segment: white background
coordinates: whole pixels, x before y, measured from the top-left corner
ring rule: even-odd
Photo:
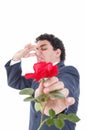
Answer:
[[[87,51],[86,47],[87,39],[87,7],[86,0],[0,0],[0,130],[28,130],[29,114],[29,103],[22,102],[24,97],[23,97],[19,94],[19,90],[17,90],[10,88],[7,84],[6,76],[6,72],[4,66],[6,62],[10,59],[11,59],[15,52],[23,48],[25,44],[30,43],[34,43],[35,38],[39,35],[45,33],[51,33],[55,35],[60,38],[63,42],[66,48],[66,62],[64,62],[68,65],[74,65],[79,71],[81,79],[80,86],[81,91],[80,94],[80,100],[78,112],[78,115],[81,119],[81,121],[77,123],[77,129],[75,130],[86,130],[87,128],[87,101],[86,103],[87,97],[87,83],[86,85],[87,77],[87,66],[86,59]],[[25,62],[27,66],[23,68],[24,72],[24,73],[28,71],[31,66],[28,61],[29,61],[29,59],[25,61],[23,65],[25,66]]]

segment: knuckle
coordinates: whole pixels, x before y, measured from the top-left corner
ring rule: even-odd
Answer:
[[[64,83],[61,81],[59,81],[59,84],[61,88],[64,88]]]

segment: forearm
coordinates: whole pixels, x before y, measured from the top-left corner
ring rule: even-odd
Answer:
[[[21,75],[22,71],[21,66],[21,62],[17,63],[13,65],[10,65],[11,61],[10,61],[5,65],[7,76],[7,82],[9,86],[14,88],[17,89],[22,89],[26,87],[31,86],[31,81],[28,81]]]

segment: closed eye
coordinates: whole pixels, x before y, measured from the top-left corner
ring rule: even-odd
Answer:
[[[43,47],[39,48],[36,48],[36,50],[42,50],[43,51],[48,49],[46,48],[41,48]]]
[[[38,50],[42,50],[43,51],[47,50],[47,44],[42,44],[41,46],[36,48]]]
[[[42,51],[47,50],[47,48],[41,48]]]

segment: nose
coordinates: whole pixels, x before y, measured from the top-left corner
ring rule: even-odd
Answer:
[[[42,53],[41,49],[37,49],[36,52],[37,57],[38,56],[42,54]]]

